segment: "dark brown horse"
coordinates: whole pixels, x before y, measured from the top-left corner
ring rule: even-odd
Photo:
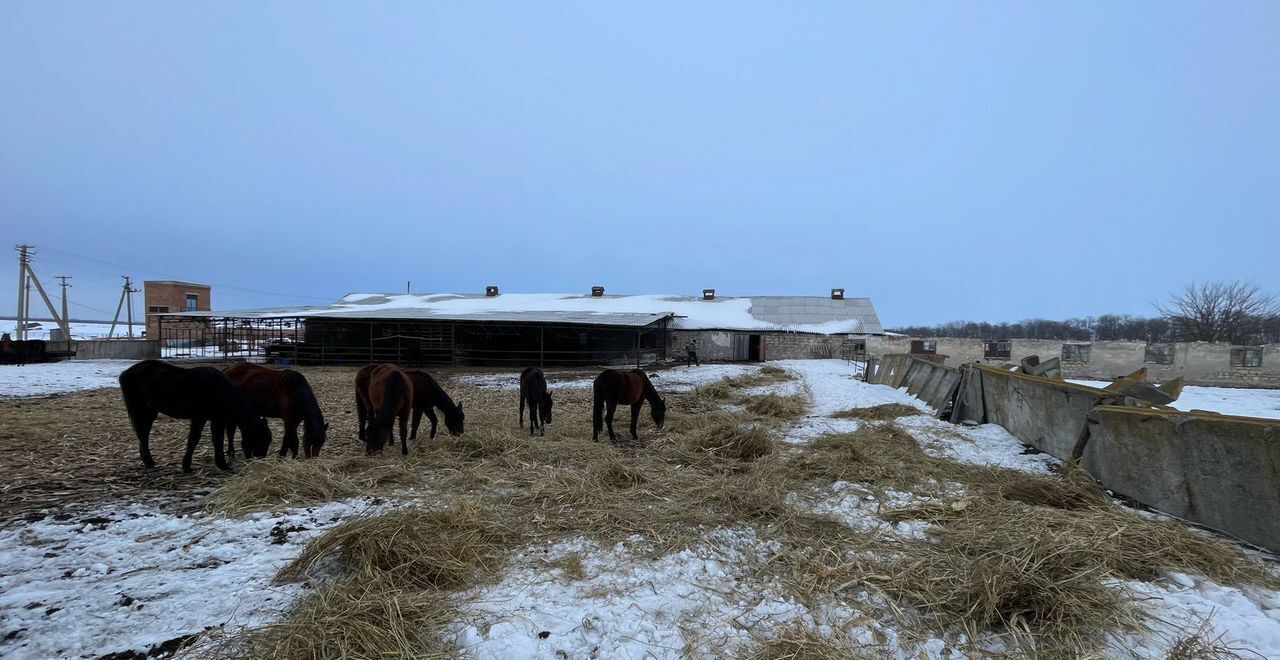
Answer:
[[[190,472],[193,454],[206,422],[210,423],[217,468],[229,470],[223,451],[223,433],[226,425],[233,424],[243,432],[246,456],[265,457],[272,438],[266,421],[260,417],[244,394],[219,370],[209,367],[182,368],[157,360],[147,360],[129,367],[119,377],[121,390],[129,417],[138,439],[141,459],[147,467],[154,467],[154,461],[149,450],[149,436],[157,416],[162,413],[171,417],[191,420],[187,446],[183,461],[183,472]]]
[[[317,400],[309,383],[301,373],[290,369],[277,370],[250,363],[239,363],[222,370],[228,379],[240,389],[262,417],[283,419],[285,431],[279,453],[281,457],[291,454],[295,459],[298,454],[298,426],[302,423],[305,433],[304,456],[309,458],[318,456],[326,438],[328,426],[325,422]],[[234,455],[234,426],[229,426],[226,430],[229,451]]]
[[[399,418],[400,434],[403,454],[408,454],[408,421],[413,405],[414,394],[412,381],[404,371],[392,364],[385,363],[364,368],[356,376],[356,387],[358,422],[363,431],[361,437],[366,445],[366,453],[372,454],[391,444],[393,423]]]
[[[465,416],[460,403],[456,404],[432,376],[422,370],[410,370],[406,371],[413,384],[413,413],[410,440],[416,439],[421,418],[425,414],[431,424],[429,438],[435,439],[439,422],[434,410],[438,408],[445,415],[445,426],[451,435],[458,436],[463,435]]]
[[[658,394],[645,373],[638,369],[627,371],[611,369],[603,371],[594,381],[593,386],[594,397],[593,406],[593,441],[597,439],[603,423],[607,424],[610,441],[617,442],[612,423],[616,407],[620,404],[631,406],[631,418],[630,431],[633,439],[638,439],[637,428],[638,414],[643,403],[647,400],[650,405],[652,418],[658,428],[662,428],[665,417],[666,404]]]
[[[524,427],[524,409],[527,401],[530,411],[530,436],[534,434],[535,429],[541,429],[541,435],[545,437],[545,424],[552,421],[552,399],[551,394],[548,390],[545,377],[541,369],[534,367],[530,367],[523,370],[520,376],[520,397],[519,410],[520,426]]]
[[[38,363],[47,361],[47,346],[44,340],[27,340],[13,341],[8,333],[3,333],[0,337],[0,364],[14,364],[23,365],[34,362]]]

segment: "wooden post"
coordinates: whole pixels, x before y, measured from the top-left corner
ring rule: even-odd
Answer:
[[[19,274],[17,308],[16,312],[17,320],[15,331],[15,340],[26,340],[26,334],[27,288],[26,280],[27,276],[27,265],[29,258],[29,252],[30,245],[23,244],[18,246],[19,256]]]

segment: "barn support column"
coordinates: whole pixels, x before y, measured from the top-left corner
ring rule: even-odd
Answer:
[[[450,323],[450,333],[451,337],[450,342],[451,366],[456,367],[458,363],[457,356],[456,329],[456,323]]]
[[[545,366],[545,327],[539,326],[539,367]]]
[[[635,335],[635,351],[636,367],[640,369],[641,363],[640,355],[641,337],[641,331],[637,328]]]

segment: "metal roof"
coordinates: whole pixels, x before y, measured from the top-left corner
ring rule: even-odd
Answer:
[[[673,330],[793,331],[826,334],[880,334],[884,333],[870,299],[851,297],[836,300],[826,296],[792,296],[720,297],[708,301],[699,296],[552,294],[506,294],[493,296],[482,294],[351,294],[330,305],[194,312],[171,312],[167,316],[194,317],[228,317],[250,319],[273,319],[305,317],[360,319],[385,319],[554,324],[583,324],[625,327],[643,327],[670,317]]]

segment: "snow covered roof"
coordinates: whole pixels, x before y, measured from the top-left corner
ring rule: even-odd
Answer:
[[[883,330],[869,298],[832,299],[828,297],[804,296],[723,297],[707,300],[695,296],[550,294],[506,293],[495,296],[480,294],[378,294],[352,293],[330,305],[227,311],[174,313],[170,316],[207,316],[257,318],[328,317],[362,319],[401,319],[584,324],[642,327],[669,317],[672,329],[695,330],[715,329],[792,331],[825,334],[883,334]]]

